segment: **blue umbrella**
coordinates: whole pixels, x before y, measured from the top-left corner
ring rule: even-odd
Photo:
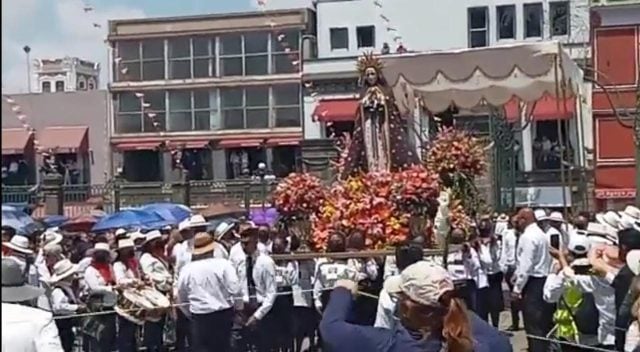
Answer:
[[[6,205],[2,205],[2,226],[8,226],[13,228],[19,233],[28,235],[32,233],[38,229],[38,226],[30,216],[16,208],[12,206]]]
[[[58,227],[67,221],[69,219],[65,216],[59,215],[52,215],[50,216],[46,216],[45,218],[41,219],[41,221],[45,226],[49,228],[54,227]]]
[[[170,203],[152,203],[140,208],[141,210],[158,214],[162,219],[168,221],[173,225],[177,224],[192,215],[191,209],[185,206],[180,204]]]
[[[128,209],[104,217],[97,222],[93,227],[91,231],[94,232],[102,232],[113,229],[122,228],[143,228],[147,225],[162,222],[163,220],[158,214],[145,211],[138,209]]]

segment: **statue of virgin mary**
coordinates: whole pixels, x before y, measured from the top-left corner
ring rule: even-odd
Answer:
[[[340,178],[344,179],[357,173],[398,171],[420,162],[415,148],[411,146],[406,128],[406,123],[401,117],[392,92],[382,73],[382,62],[371,53],[366,53],[358,59],[357,67],[360,77],[359,84],[361,88],[360,97],[360,103],[356,113],[355,128],[347,156],[344,170]]]

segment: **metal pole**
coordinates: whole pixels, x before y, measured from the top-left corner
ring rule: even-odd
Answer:
[[[566,182],[565,176],[564,161],[565,147],[563,138],[562,133],[561,121],[557,119],[557,125],[558,143],[560,147],[560,162],[561,180],[562,190],[563,208],[564,206],[563,213],[565,220],[568,214],[567,207],[566,190],[565,192]]]

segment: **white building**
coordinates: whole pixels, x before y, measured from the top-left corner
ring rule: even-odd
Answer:
[[[355,109],[356,85],[355,59],[361,52],[373,50],[380,53],[386,42],[392,54],[401,42],[408,51],[437,51],[545,40],[557,40],[563,43],[574,59],[580,62],[588,62],[590,54],[589,37],[589,4],[587,0],[564,1],[469,0],[453,1],[421,0],[318,0],[316,5],[317,23],[317,59],[304,61],[304,80],[311,82],[309,92],[305,97],[304,112],[305,116],[304,133],[306,139],[320,139],[349,128],[345,121],[351,120],[347,115]],[[527,174],[540,169],[558,169],[557,165],[546,165],[541,156],[541,141],[547,132],[549,139],[557,138],[558,121],[562,121],[562,134],[573,151],[575,164],[584,165],[583,145],[592,149],[592,127],[590,105],[590,87],[585,85],[581,119],[550,116],[536,118],[537,110],[545,108],[537,104],[532,123],[516,138],[521,147],[518,159],[519,169],[529,187],[533,183]],[[489,130],[490,124],[485,113],[481,112],[473,122],[476,128]]]
[[[33,82],[32,92],[37,93],[63,92],[97,90],[99,81],[100,67],[99,63],[95,63],[74,57],[65,57],[57,59],[38,59],[34,61]]]

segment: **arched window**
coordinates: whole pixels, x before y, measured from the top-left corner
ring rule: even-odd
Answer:
[[[89,78],[87,82],[88,90],[94,90],[96,84],[94,78]]]
[[[80,90],[86,90],[87,88],[87,83],[85,78],[81,76],[79,76],[77,82],[77,89]]]

